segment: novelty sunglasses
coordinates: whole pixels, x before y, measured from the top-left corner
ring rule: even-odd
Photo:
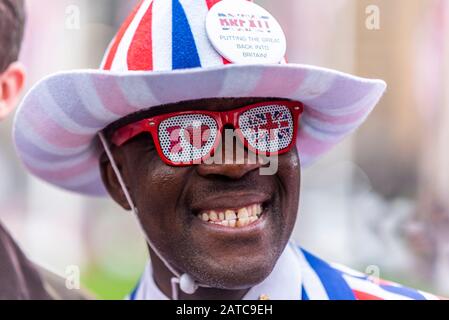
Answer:
[[[234,129],[236,135],[247,149],[254,153],[267,156],[283,154],[291,150],[296,141],[299,117],[303,111],[303,104],[299,102],[287,101],[271,101],[251,105],[229,111],[217,112],[202,110],[175,112],[144,119],[127,125],[115,131],[112,137],[112,143],[117,146],[121,146],[131,139],[142,133],[147,132],[151,134],[157,151],[161,159],[170,166],[187,166],[201,163],[213,155],[219,145],[224,127],[230,124]]]

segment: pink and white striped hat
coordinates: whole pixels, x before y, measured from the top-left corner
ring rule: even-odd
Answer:
[[[113,122],[137,111],[175,102],[217,97],[273,97],[290,99],[303,102],[305,106],[297,145],[303,166],[308,165],[339,142],[361,124],[380,99],[386,87],[384,81],[365,79],[323,68],[297,64],[287,64],[284,60],[277,63],[232,63],[219,54],[218,48],[212,44],[206,29],[206,20],[210,9],[221,0],[142,0],[122,26],[107,51],[100,70],[78,70],[51,75],[34,86],[24,99],[18,110],[14,125],[14,137],[18,155],[30,172],[46,181],[62,188],[84,194],[101,196],[107,194],[100,178],[98,159],[101,151],[97,142],[97,133]]]

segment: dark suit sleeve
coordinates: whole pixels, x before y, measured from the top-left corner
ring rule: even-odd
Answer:
[[[44,284],[33,263],[29,261],[22,251],[17,245],[0,222],[0,299],[22,300],[27,299],[51,299],[45,288]]]

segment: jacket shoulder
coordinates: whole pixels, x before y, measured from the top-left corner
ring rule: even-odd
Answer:
[[[302,248],[298,247],[298,250],[303,258],[303,266],[304,276],[308,278],[303,285],[303,295],[308,299],[369,300],[439,300],[443,298],[420,290],[410,288],[391,281],[387,281],[352,269],[340,264],[327,262],[315,256]]]
[[[360,300],[440,300],[441,298],[433,294],[428,293],[424,291],[408,287],[392,281],[388,281],[375,276],[369,275],[352,269],[337,263],[331,263],[330,266],[340,273],[354,293],[355,299]]]

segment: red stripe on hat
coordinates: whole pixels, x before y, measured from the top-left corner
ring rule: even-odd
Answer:
[[[221,1],[222,0],[206,0],[207,5],[209,10],[217,3]]]
[[[221,1],[223,0],[206,0],[207,5],[209,10],[216,4]],[[222,56],[223,62],[224,65],[231,64],[231,62],[225,58],[223,57]]]
[[[144,70],[146,71],[153,70],[152,28],[152,23],[153,1],[144,15],[133,37],[130,47],[128,51],[127,59],[128,69],[131,70]]]
[[[210,10],[211,7],[222,0],[206,0],[209,10]],[[246,0],[252,2],[254,1],[252,0]]]
[[[114,59],[117,52],[118,47],[126,31],[131,23],[134,19],[139,9],[143,3],[144,0],[141,0],[138,5],[134,8],[132,12],[124,22],[120,28],[117,34],[114,39],[114,42],[109,50],[107,58],[103,67],[104,70],[110,70]]]
[[[357,300],[385,300],[381,298],[377,296],[376,296],[363,292],[357,290],[353,290],[355,296]]]

